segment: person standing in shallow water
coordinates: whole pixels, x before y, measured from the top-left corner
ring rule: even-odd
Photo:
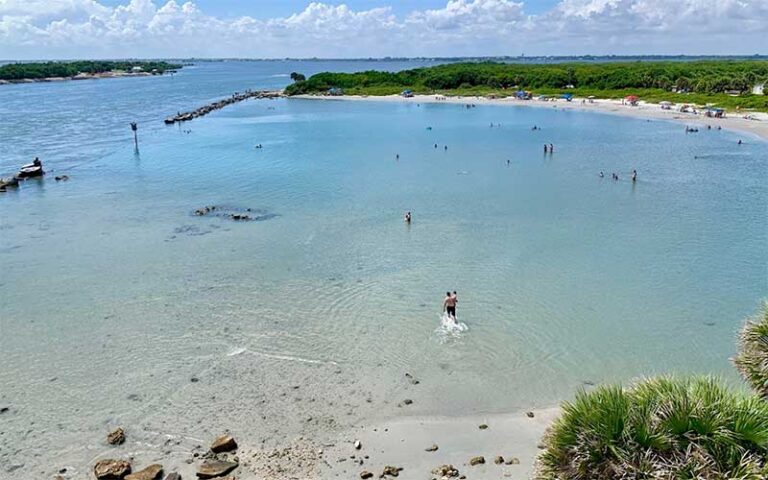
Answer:
[[[456,316],[456,300],[453,296],[450,291],[448,291],[444,300],[444,312],[452,319],[457,323]]]

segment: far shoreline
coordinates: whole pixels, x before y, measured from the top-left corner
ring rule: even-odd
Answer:
[[[549,108],[611,114],[643,119],[662,120],[706,126],[719,127],[723,129],[748,134],[764,141],[768,141],[768,113],[750,112],[751,120],[729,112],[725,118],[715,118],[697,114],[680,112],[675,110],[664,110],[656,103],[639,102],[637,106],[623,105],[620,100],[596,99],[582,103],[583,98],[575,98],[570,102],[564,100],[548,101],[534,99],[528,100],[519,100],[513,97],[489,99],[485,97],[469,96],[417,95],[410,97],[403,97],[399,95],[373,96],[347,95],[334,96],[304,94],[287,97],[292,98],[317,100],[370,101],[405,103],[443,103],[464,105],[468,103],[483,105]]]
[[[0,79],[0,85],[30,84],[33,83],[51,83],[75,81],[88,80],[94,80],[114,78],[128,78],[137,77],[164,76],[166,73],[134,72],[103,72],[92,74],[80,74],[75,76],[63,77],[26,78],[22,79],[6,80]]]

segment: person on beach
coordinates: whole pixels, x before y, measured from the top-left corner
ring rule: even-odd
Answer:
[[[445,313],[457,323],[455,310],[456,304],[456,299],[452,295],[450,291],[448,291],[444,300],[444,313]]]

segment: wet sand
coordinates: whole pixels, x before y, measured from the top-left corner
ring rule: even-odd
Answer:
[[[648,119],[674,121],[701,128],[710,125],[714,128],[718,127],[747,134],[768,141],[768,114],[759,112],[747,113],[728,112],[725,118],[710,118],[701,114],[685,113],[674,110],[663,110],[658,104],[641,102],[636,106],[622,105],[621,100],[596,99],[582,103],[582,99],[576,97],[571,102],[561,99],[553,101],[533,100],[519,100],[511,97],[492,99],[484,97],[448,97],[429,95],[419,95],[409,98],[405,98],[398,95],[382,96],[354,96],[350,95],[340,96],[300,95],[292,98],[355,101],[375,101],[409,103],[443,103],[464,105],[466,104],[550,108],[566,110],[589,111]],[[748,114],[752,119],[743,118]]]

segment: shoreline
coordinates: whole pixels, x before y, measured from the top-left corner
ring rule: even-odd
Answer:
[[[621,100],[595,99],[590,103],[582,103],[582,98],[575,98],[570,103],[564,100],[546,101],[533,99],[529,100],[519,100],[512,97],[491,99],[484,97],[428,95],[418,95],[408,98],[399,95],[375,96],[342,95],[336,96],[310,95],[296,95],[288,98],[295,98],[317,100],[363,101],[415,104],[426,103],[433,103],[466,105],[468,103],[482,105],[550,108],[617,115],[643,119],[664,120],[690,125],[720,127],[727,130],[748,134],[764,141],[768,140],[768,113],[756,112],[748,113],[754,120],[744,118],[734,113],[730,113],[724,118],[715,118],[697,114],[661,109],[659,104],[642,102],[635,106],[622,105]]]
[[[404,415],[346,428],[341,431],[304,435],[272,441],[262,438],[259,445],[259,435],[247,435],[222,430],[219,434],[231,434],[237,443],[236,451],[213,457],[207,449],[214,437],[193,437],[176,434],[138,431],[130,425],[126,425],[125,444],[109,445],[101,437],[71,453],[70,457],[58,466],[59,476],[52,472],[56,479],[84,478],[91,475],[94,464],[103,459],[128,460],[134,472],[153,464],[162,465],[164,473],[177,472],[184,478],[195,478],[199,467],[209,458],[234,462],[238,464],[230,474],[241,480],[254,480],[269,478],[273,480],[363,478],[364,471],[372,473],[374,478],[380,478],[388,465],[402,470],[399,476],[403,478],[442,478],[432,470],[451,464],[460,474],[475,480],[492,480],[504,477],[514,480],[529,480],[534,473],[541,440],[546,429],[560,413],[559,406],[534,410],[500,414],[475,414],[457,417]],[[472,465],[471,460],[479,456],[485,458],[482,464]]]
[[[137,77],[158,76],[162,76],[166,73],[136,72],[104,72],[93,74],[79,74],[75,76],[67,77],[59,77],[31,78],[8,80],[0,79],[0,85],[30,84],[35,83],[49,83],[88,80],[93,80],[115,78]]]

